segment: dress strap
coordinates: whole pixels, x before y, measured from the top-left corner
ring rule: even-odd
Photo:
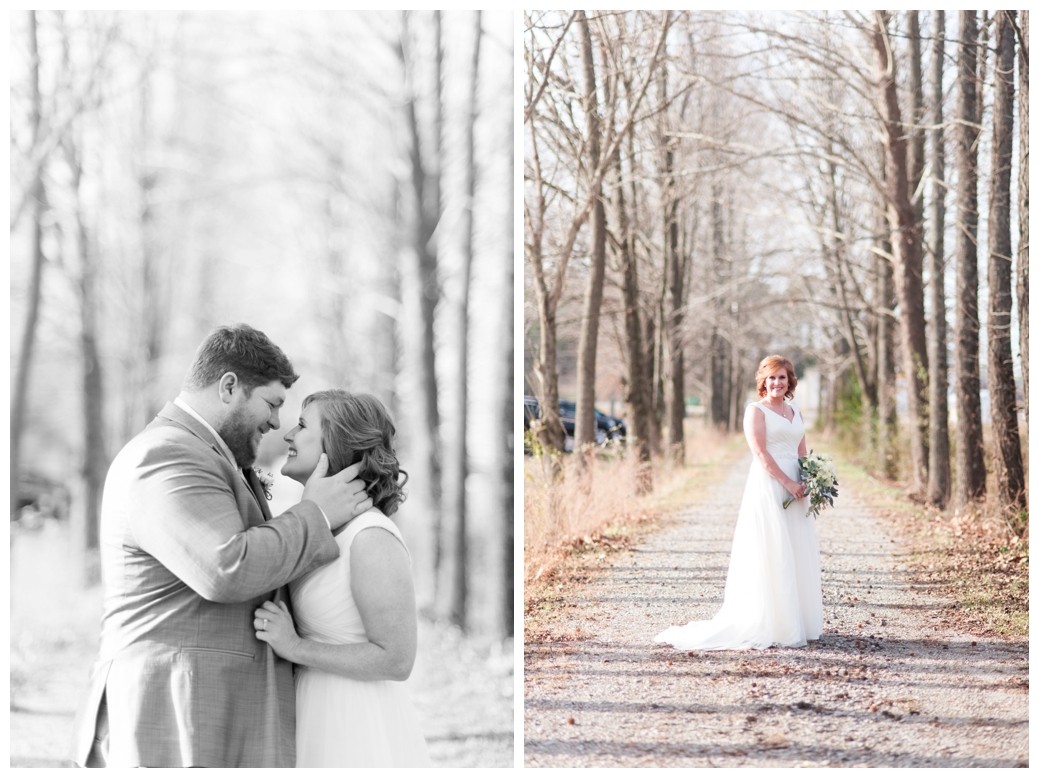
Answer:
[[[346,542],[348,547],[360,532],[374,528],[385,530],[394,536],[404,549],[411,564],[412,560],[410,552],[404,540],[403,535],[397,525],[380,511],[374,508],[355,518],[346,526],[350,535]]]

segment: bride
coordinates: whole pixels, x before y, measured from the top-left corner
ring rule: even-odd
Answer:
[[[807,454],[804,421],[798,408],[791,402],[797,382],[792,363],[784,357],[773,355],[761,361],[756,376],[759,401],[748,405],[744,419],[744,431],[754,457],[736,523],[723,605],[713,619],[667,628],[654,639],[683,650],[697,649],[710,650],[806,645],[806,641],[819,638],[822,628],[822,605],[819,548],[813,518],[808,515],[803,485],[799,483],[798,458]],[[785,510],[782,503],[789,497],[795,498]]]
[[[399,767],[430,766],[415,710],[402,682],[410,676],[416,655],[417,621],[410,558],[399,529],[389,518],[404,498],[402,487],[406,479],[391,445],[395,430],[382,403],[370,395],[330,390],[309,395],[304,401],[299,424],[284,437],[289,444],[288,460],[280,472],[304,484],[315,469],[326,468],[330,475],[358,461],[375,507],[348,522],[336,535],[340,557],[290,584],[293,617],[283,603],[266,602],[255,613],[256,637],[268,643],[278,655],[295,663],[297,767]]]

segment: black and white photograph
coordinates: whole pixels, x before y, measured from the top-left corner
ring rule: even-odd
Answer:
[[[515,516],[514,179],[514,12],[510,11],[38,11],[9,11],[10,155],[10,767],[512,767],[515,762]]]

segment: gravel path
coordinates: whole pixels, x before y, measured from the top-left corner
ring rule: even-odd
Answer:
[[[609,570],[572,592],[570,604],[549,637],[528,639],[525,645],[524,764],[529,767],[1023,767],[1028,765],[1028,643],[967,636],[947,629],[934,615],[935,595],[910,588],[904,574],[904,557],[888,523],[872,515],[844,483],[836,508],[824,511],[818,521],[823,566],[824,635],[808,648],[686,653],[652,643],[653,637],[667,625],[711,617],[721,604],[732,531],[750,461],[749,456],[725,470],[709,501],[687,507],[674,525],[647,539],[638,549],[615,557]]]

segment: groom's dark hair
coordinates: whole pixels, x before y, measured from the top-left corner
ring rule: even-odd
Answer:
[[[211,385],[227,372],[234,372],[248,396],[256,387],[278,380],[288,389],[299,378],[285,354],[262,332],[245,323],[218,327],[208,334],[199,347],[184,383],[186,389],[197,390]]]

